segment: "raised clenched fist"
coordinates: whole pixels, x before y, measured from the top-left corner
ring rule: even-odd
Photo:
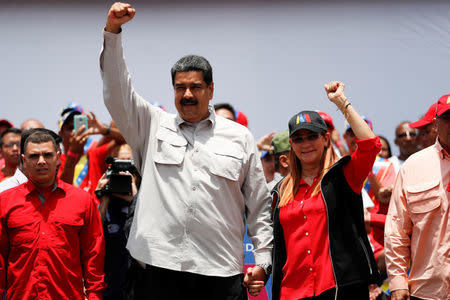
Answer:
[[[108,13],[107,18],[107,22],[105,28],[106,31],[113,33],[119,33],[122,25],[130,20],[134,17],[136,10],[129,4],[119,2],[115,2],[111,7]]]
[[[344,105],[347,100],[347,99],[344,93],[344,89],[345,85],[342,82],[334,81],[324,85],[325,90],[330,101],[331,101],[336,104],[340,109],[342,105]]]

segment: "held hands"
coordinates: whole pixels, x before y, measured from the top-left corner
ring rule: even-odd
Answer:
[[[108,13],[107,18],[107,22],[105,28],[106,31],[113,33],[119,33],[122,25],[131,20],[134,16],[136,12],[134,8],[132,8],[130,4],[123,3],[119,2],[115,2],[111,7]]]
[[[333,81],[329,83],[324,85],[325,90],[330,101],[333,102],[342,112],[344,108],[345,110],[345,105],[347,105],[348,101],[344,93],[344,87],[345,87],[344,83],[336,81]]]
[[[248,268],[244,278],[244,282],[243,285],[248,288],[249,294],[252,296],[256,297],[264,287],[265,283],[265,276],[266,276],[264,271],[261,267],[257,266],[253,266],[255,267],[250,267]]]

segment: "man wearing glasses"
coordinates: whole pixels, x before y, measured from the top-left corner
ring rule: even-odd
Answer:
[[[416,129],[410,127],[409,124],[412,122],[406,121],[402,121],[396,128],[395,133],[396,137],[394,141],[399,148],[400,155],[396,156],[393,156],[389,159],[394,165],[397,174],[401,166],[408,157],[414,153],[418,151],[418,148],[416,140],[417,133]]]
[[[392,196],[386,221],[385,234],[385,247],[387,268],[393,300],[406,299],[449,299],[450,291],[450,226],[449,220],[450,212],[449,205],[450,181],[450,95],[445,95],[439,99],[435,113],[438,137],[434,145],[414,154],[403,164],[398,175]]]
[[[16,170],[19,165],[20,145],[21,135],[21,130],[17,128],[9,128],[2,133],[0,140],[0,151],[5,161],[4,166],[0,170],[0,181],[13,176]]]

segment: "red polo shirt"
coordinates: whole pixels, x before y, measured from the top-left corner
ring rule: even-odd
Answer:
[[[321,193],[315,196],[311,196],[313,186],[319,179],[315,178],[312,187],[301,179],[299,189],[292,202],[280,209],[279,217],[283,230],[286,247],[287,257],[283,272],[280,295],[280,299],[298,299],[317,296],[336,285],[330,257],[326,207]],[[382,147],[378,137],[370,139],[359,140],[357,150],[352,154],[350,162],[343,167],[344,175],[352,190],[359,194],[363,186],[364,181],[372,167],[375,158]]]
[[[88,300],[101,299],[102,292],[105,287],[103,266],[104,262],[104,241],[100,216],[97,208],[91,195],[58,179],[54,189],[48,189],[42,193],[45,200],[41,200],[39,193],[33,183],[29,181],[15,188],[10,189],[0,194],[0,296],[7,290],[7,299],[15,300],[38,299],[85,299],[83,288],[83,278]]]

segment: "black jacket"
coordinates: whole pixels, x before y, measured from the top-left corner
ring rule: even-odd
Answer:
[[[328,233],[332,266],[337,287],[358,283],[379,283],[381,279],[373,253],[365,231],[362,197],[353,191],[346,180],[343,171],[343,166],[350,161],[350,155],[340,159],[324,176],[321,183],[322,195],[325,201],[328,223]],[[273,265],[272,282],[272,300],[279,300],[281,284],[283,276],[282,270],[286,260],[286,251],[283,230],[279,221],[278,194],[278,184],[272,192],[275,204],[273,217],[274,231]]]

